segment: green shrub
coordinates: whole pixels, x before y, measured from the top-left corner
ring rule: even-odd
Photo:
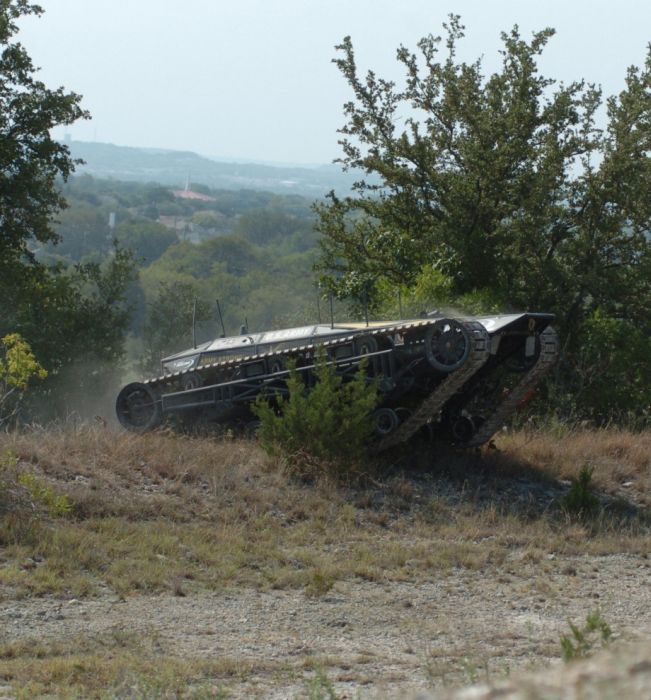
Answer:
[[[609,625],[603,618],[599,609],[596,609],[587,614],[585,625],[581,629],[569,620],[570,634],[561,636],[560,644],[563,658],[566,662],[574,659],[586,657],[592,650],[597,641],[601,641],[601,646],[605,646],[609,643],[612,636],[612,631]]]
[[[47,376],[47,372],[39,363],[32,352],[30,345],[17,333],[13,333],[0,338],[0,425],[7,423],[15,416],[20,399],[31,381],[35,379],[43,379]]]
[[[277,396],[271,404],[265,396],[259,396],[253,408],[261,423],[258,433],[262,446],[269,454],[282,456],[292,471],[305,476],[315,476],[323,472],[342,477],[350,476],[359,470],[359,464],[374,429],[371,414],[377,403],[377,385],[368,379],[364,362],[351,381],[344,381],[334,365],[327,363],[325,351],[320,349],[315,360],[315,386],[308,390],[304,382],[306,372],[299,372],[294,364],[290,366],[287,382],[288,397]]]
[[[73,511],[73,505],[66,495],[57,493],[42,480],[33,474],[18,470],[19,459],[12,450],[6,450],[0,454],[0,545],[21,542],[32,539],[38,535],[40,524],[49,518],[58,518],[67,516]]]
[[[71,513],[72,509],[72,504],[66,495],[62,494],[56,494],[54,490],[33,474],[26,472],[20,472],[17,477],[17,481],[29,494],[35,506],[42,506],[50,517],[63,517]]]
[[[340,696],[337,694],[332,682],[327,676],[324,670],[317,667],[315,675],[307,684],[307,696],[309,700],[339,700]]]
[[[599,498],[593,493],[592,478],[593,468],[585,464],[580,471],[578,477],[571,477],[571,486],[569,490],[561,500],[561,505],[568,513],[580,516],[586,516],[591,514],[595,511],[599,504]]]

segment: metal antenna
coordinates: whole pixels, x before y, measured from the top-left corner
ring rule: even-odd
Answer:
[[[216,299],[216,303],[220,322],[222,329],[222,337],[226,337],[226,333],[222,314],[219,301],[220,300]]]
[[[334,319],[333,300],[333,296],[330,292],[329,299],[330,314],[331,320],[331,329],[335,328],[334,327]]]
[[[322,321],[321,317],[320,300],[320,296],[318,288],[317,289],[317,312],[318,322],[320,325]]]
[[[192,321],[192,328],[193,346],[196,350],[197,345],[196,340],[196,310],[197,300],[195,296],[193,304]]]
[[[364,307],[365,315],[366,327],[370,326],[369,325],[368,306],[368,295],[366,291],[364,291]]]

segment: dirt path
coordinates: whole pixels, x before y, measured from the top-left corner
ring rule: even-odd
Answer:
[[[559,657],[559,635],[568,632],[567,620],[582,622],[589,611],[599,607],[617,636],[629,639],[651,636],[651,564],[644,556],[617,555],[604,557],[550,558],[543,567],[515,559],[496,577],[481,572],[455,571],[434,583],[404,583],[340,582],[322,598],[307,598],[302,591],[228,590],[177,597],[169,595],[127,597],[123,600],[111,595],[92,600],[29,599],[5,602],[0,607],[0,636],[4,642],[24,638],[50,640],[124,632],[154,638],[163,653],[184,656],[240,660],[253,670],[225,685],[234,697],[293,698],[305,692],[305,683],[315,667],[321,667],[342,697],[399,697],[448,684],[505,676],[516,669],[543,664]]]

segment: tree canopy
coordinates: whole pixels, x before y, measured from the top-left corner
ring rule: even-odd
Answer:
[[[19,17],[42,14],[41,8],[22,0],[1,0],[0,5],[0,294],[0,337],[18,333],[31,347],[37,359],[50,374],[47,384],[50,388],[64,375],[66,369],[83,360],[96,363],[95,370],[103,363],[113,363],[121,358],[124,348],[124,334],[129,320],[124,301],[126,287],[132,276],[131,254],[112,247],[104,237],[105,249],[113,252],[102,264],[87,262],[72,267],[62,264],[46,265],[38,261],[37,255],[44,245],[58,242],[54,221],[66,204],[58,184],[73,172],[75,164],[67,147],[51,138],[50,131],[55,125],[68,124],[89,115],[80,105],[80,96],[63,88],[51,90],[36,78],[37,71],[25,49],[14,38]],[[74,379],[78,389],[88,385],[90,371],[84,371]]]
[[[335,62],[352,88],[354,98],[344,106],[347,121],[342,130],[343,166],[375,176],[358,181],[352,196],[340,197],[331,192],[328,202],[317,206],[318,227],[324,235],[320,268],[328,285],[344,296],[379,290],[378,281],[414,285],[422,274],[441,273],[453,297],[480,292],[502,308],[556,310],[565,326],[601,306],[636,304],[636,313],[648,311],[650,270],[651,184],[651,57],[642,69],[630,68],[623,92],[606,100],[608,126],[599,129],[596,115],[602,103],[600,90],[582,81],[564,85],[540,75],[536,61],[555,32],[547,28],[524,41],[516,27],[502,35],[502,69],[485,78],[480,60],[470,64],[457,60],[457,45],[465,33],[458,17],[451,16],[445,39],[430,35],[419,41],[417,53],[400,46],[396,54],[406,73],[403,87],[368,72],[364,78],[359,74],[351,38],[344,39]]]
[[[61,88],[51,90],[35,77],[36,71],[28,54],[21,44],[11,40],[17,31],[16,21],[20,16],[41,14],[41,8],[22,0],[3,0],[0,6],[0,146],[0,220],[2,227],[2,236],[0,240],[0,264],[4,273],[24,257],[31,257],[30,244],[45,243],[56,239],[52,226],[52,217],[64,207],[65,203],[55,184],[57,177],[67,178],[75,167],[67,147],[51,138],[50,129],[56,125],[70,124],[89,115],[80,106],[80,96]]]
[[[346,121],[341,130],[342,168],[363,173],[349,197],[331,192],[326,201],[315,206],[318,230],[323,234],[318,268],[322,284],[340,296],[386,305],[387,290],[427,291],[429,304],[451,303],[473,311],[554,311],[564,338],[566,368],[573,368],[568,394],[581,395],[591,382],[602,382],[600,405],[608,405],[608,386],[617,383],[633,387],[638,408],[651,405],[651,387],[644,367],[651,345],[651,47],[644,66],[628,68],[623,91],[604,100],[599,88],[582,80],[565,85],[539,74],[538,60],[555,31],[547,28],[524,40],[516,26],[502,35],[501,66],[494,74],[484,75],[481,58],[471,64],[458,59],[457,48],[465,33],[459,17],[451,15],[443,37],[428,35],[419,41],[416,52],[401,45],[396,54],[405,74],[401,84],[358,70],[352,39],[345,37],[334,60],[353,92],[344,109]],[[625,357],[603,343],[635,337]]]

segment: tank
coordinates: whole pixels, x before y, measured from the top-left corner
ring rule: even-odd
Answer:
[[[160,376],[124,386],[117,396],[116,410],[119,423],[129,430],[139,432],[153,430],[171,418],[188,425],[209,422],[227,425],[242,425],[253,418],[249,407],[261,393],[271,398],[287,394],[288,362],[291,358],[308,389],[314,385],[314,370],[317,348],[322,345],[328,360],[345,381],[353,377],[363,361],[368,380],[378,382],[380,404],[374,414],[375,438],[372,448],[376,453],[398,445],[425,431],[432,439],[473,448],[485,443],[531,395],[536,385],[555,362],[558,354],[558,338],[550,324],[554,315],[543,313],[524,313],[479,317],[447,316],[431,313],[424,318],[383,322],[322,324],[252,333],[219,338],[162,359]]]

